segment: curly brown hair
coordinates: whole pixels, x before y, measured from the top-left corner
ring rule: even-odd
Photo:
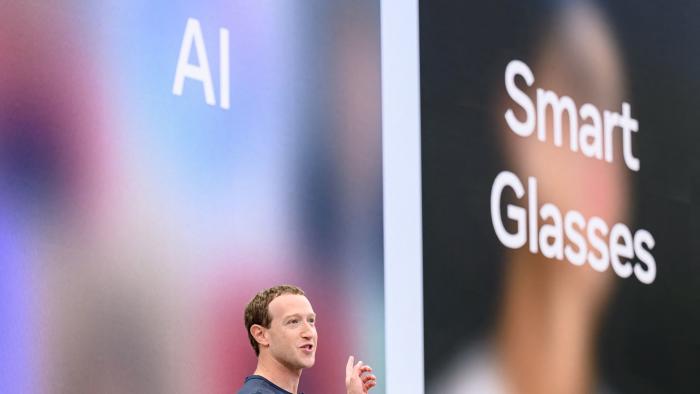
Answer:
[[[244,320],[249,340],[255,352],[256,356],[259,356],[259,344],[252,335],[250,330],[252,326],[256,324],[269,329],[271,322],[271,318],[268,307],[271,301],[280,296],[286,294],[301,295],[305,295],[304,291],[298,287],[291,285],[278,285],[261,291],[256,294],[246,306],[244,314]]]

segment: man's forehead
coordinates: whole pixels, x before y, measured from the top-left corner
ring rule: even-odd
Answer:
[[[303,295],[291,294],[283,294],[272,300],[269,305],[269,310],[272,317],[282,317],[293,314],[301,314],[305,315],[310,314],[314,314],[313,308],[307,298]]]

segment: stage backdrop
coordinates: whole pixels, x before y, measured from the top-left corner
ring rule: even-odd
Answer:
[[[6,393],[233,393],[257,363],[243,324],[243,308],[259,289],[284,282],[304,287],[318,315],[319,347],[316,367],[304,373],[300,389],[310,393],[343,392],[345,362],[350,353],[372,364],[378,377],[384,374],[384,347],[379,6],[375,1],[331,2],[325,1],[295,2],[265,1],[195,1],[13,2],[2,5],[0,15],[0,328],[0,388]],[[375,391],[384,392],[383,378]]]
[[[666,4],[614,1],[498,1],[484,2],[420,1],[420,28],[424,273],[424,309],[426,392],[431,393],[672,393],[697,392],[699,386],[698,361],[700,357],[700,122],[700,26],[696,23],[700,10],[696,2]]]

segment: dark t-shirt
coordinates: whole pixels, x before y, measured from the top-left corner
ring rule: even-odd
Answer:
[[[245,382],[243,386],[238,392],[238,394],[291,394],[291,393],[283,389],[261,376],[257,375],[253,375],[246,377]]]

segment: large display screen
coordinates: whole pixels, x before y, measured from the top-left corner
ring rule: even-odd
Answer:
[[[486,2],[420,2],[420,43],[422,155],[424,329],[426,393],[695,393],[700,385],[696,362],[700,356],[700,211],[700,76],[700,26],[695,22],[700,12],[696,2],[672,3],[604,1],[498,1]]]
[[[318,315],[319,344],[316,367],[304,372],[299,389],[311,393],[344,391],[344,365],[350,354],[373,365],[376,376],[384,375],[384,336],[379,3],[365,0],[349,2],[209,1],[7,2],[0,7],[0,253],[0,391],[6,393],[234,393],[255,369],[256,359],[243,323],[244,306],[261,289],[285,282],[304,288]],[[380,378],[375,392],[384,392],[384,380]]]

